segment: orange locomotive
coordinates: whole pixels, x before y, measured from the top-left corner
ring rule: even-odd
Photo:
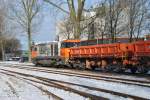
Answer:
[[[65,47],[64,45],[61,49],[61,56],[70,65],[74,68],[88,69],[92,69],[99,68],[99,69],[107,71],[111,71],[122,72],[128,69],[129,69],[134,73],[137,71],[141,73],[146,73],[149,71],[150,63],[150,41],[140,41],[129,43],[116,43],[104,44],[100,44],[82,45],[82,41],[75,42],[70,40],[68,43],[68,41],[64,41],[63,44],[75,44],[79,46],[72,45],[68,46]],[[88,41],[87,41],[88,43],[90,42]],[[65,49],[66,51],[63,50]]]
[[[102,41],[101,39],[93,40],[82,41],[78,40],[66,40],[61,43],[60,56],[61,60],[57,60],[56,65],[63,64],[73,68],[86,69],[93,69],[97,68],[105,71],[109,71],[124,72],[124,71],[129,69],[134,73],[137,71],[141,73],[146,73],[149,71],[150,67],[150,41],[148,40],[149,41],[140,40],[135,42],[129,43],[128,39],[124,38],[125,39],[116,39],[119,40],[119,41],[115,43],[110,43],[111,40],[109,39],[105,39]]]
[[[64,60],[66,62],[69,60],[70,56],[70,47],[74,47],[79,45],[80,41],[81,40],[64,40],[61,44],[60,54],[63,61]]]

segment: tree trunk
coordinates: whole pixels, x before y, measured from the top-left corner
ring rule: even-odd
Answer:
[[[111,0],[109,2],[109,8],[110,20],[109,18],[110,22],[110,34],[112,41],[111,39],[112,44],[114,41],[114,35],[113,22],[114,17],[113,14],[113,10],[112,12],[113,8],[113,5]],[[113,2],[114,2],[114,1],[113,0]]]
[[[136,40],[138,40],[140,33],[141,26],[144,18],[144,14],[143,12],[139,23],[137,35]]]
[[[133,40],[133,25],[130,30],[130,39],[129,37],[130,44]]]
[[[74,0],[67,0],[68,5],[70,12],[70,16],[71,20],[74,25],[74,39],[80,39],[81,32],[80,23],[82,15],[82,13],[84,6],[85,0],[78,0],[77,4],[78,2],[77,6],[78,6],[76,11],[75,6],[77,5],[74,4]]]
[[[102,44],[104,44],[104,32],[102,32]]]
[[[2,61],[6,60],[5,59],[5,54],[4,45],[2,41],[1,42],[1,47],[2,57]]]
[[[81,32],[80,23],[81,22],[77,21],[75,23],[74,29],[75,27],[74,31],[75,29],[74,35],[74,39],[80,39]]]
[[[88,40],[93,39],[95,39],[94,28],[94,24],[93,22],[90,26],[89,24],[88,31]]]
[[[31,62],[31,43],[32,45],[31,40],[31,28],[29,24],[28,29],[28,56],[29,60],[27,61]]]

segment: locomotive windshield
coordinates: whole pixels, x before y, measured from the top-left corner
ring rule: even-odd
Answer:
[[[62,42],[61,44],[61,48],[68,48],[73,47],[77,47],[79,43],[77,42]]]
[[[100,44],[107,44],[111,43],[111,40],[109,39],[102,39],[104,40],[100,39],[94,39],[92,40],[85,40],[80,42],[80,46],[86,46]]]

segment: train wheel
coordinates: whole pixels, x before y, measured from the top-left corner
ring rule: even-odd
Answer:
[[[130,68],[131,73],[136,73],[137,69],[136,67],[131,67],[133,68]]]
[[[107,72],[113,72],[115,68],[115,65],[111,64],[109,65],[108,65],[105,67],[104,67],[100,69],[104,71],[105,70]]]
[[[43,66],[41,64],[37,63],[36,62],[35,66],[38,67]]]
[[[80,63],[79,68],[81,70],[85,70],[86,68],[86,67],[85,63]]]
[[[75,69],[78,67],[77,64],[72,64],[74,65],[70,68]]]
[[[96,67],[95,66],[91,66],[91,69],[94,70],[95,70]]]
[[[120,73],[125,71],[123,70],[121,65],[119,64],[112,64],[111,67],[110,67],[112,72],[115,72]]]
[[[80,64],[73,64],[73,67],[71,68],[76,69],[80,69]]]
[[[118,70],[117,68],[115,72],[120,73],[126,72],[124,71],[126,70],[122,68],[118,68]]]
[[[126,70],[122,69],[117,72],[119,73],[124,73],[125,71]]]
[[[69,68],[73,68],[74,67],[72,63],[69,65]]]
[[[140,67],[139,65],[137,69],[139,73],[143,73],[143,74],[148,72],[148,68],[147,68],[142,65]]]

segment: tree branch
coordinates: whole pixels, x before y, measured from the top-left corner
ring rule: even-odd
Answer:
[[[65,13],[67,14],[71,14],[69,12],[57,5],[49,0],[43,0],[46,2],[55,7],[59,9]]]

